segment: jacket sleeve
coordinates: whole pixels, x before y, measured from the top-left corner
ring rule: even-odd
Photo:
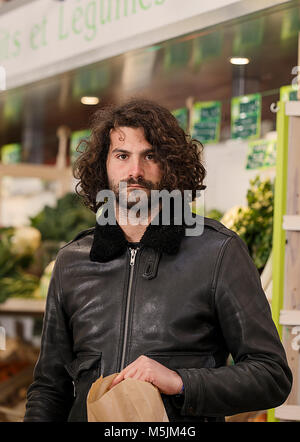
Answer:
[[[247,411],[264,410],[278,406],[284,402],[290,391],[292,383],[292,375],[287,363],[285,352],[271,316],[271,311],[266,297],[261,285],[259,274],[248,252],[246,245],[238,236],[234,235],[228,239],[223,249],[212,290],[213,302],[215,311],[216,325],[224,339],[224,345],[232,356],[234,361],[233,365],[224,366],[213,368],[191,369],[177,369],[183,380],[185,388],[185,398],[181,411],[182,415],[227,416]]]
[[[50,282],[47,297],[43,326],[40,355],[34,370],[34,375],[33,382],[30,386],[27,392],[27,401],[24,422],[37,421],[66,421],[73,401],[73,386],[72,381],[64,367],[66,360],[71,354],[71,345],[64,313],[61,303],[61,291],[59,269],[60,263],[59,254],[58,254]]]

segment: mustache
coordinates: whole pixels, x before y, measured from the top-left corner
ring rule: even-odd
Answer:
[[[127,184],[127,186],[132,185],[138,185],[150,190],[155,188],[156,187],[153,182],[145,180],[141,177],[137,179],[137,180],[133,178],[129,178],[128,180],[122,180],[125,181]]]

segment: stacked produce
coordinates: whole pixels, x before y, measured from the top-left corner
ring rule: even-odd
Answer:
[[[24,415],[27,389],[32,382],[33,371],[39,354],[39,349],[34,347],[29,343],[18,337],[15,338],[7,337],[5,350],[1,350],[0,355],[0,422],[22,421]]]
[[[41,233],[43,241],[50,240],[64,243],[73,239],[80,231],[94,226],[96,221],[95,216],[92,212],[83,205],[79,197],[73,193],[69,193],[57,201],[57,205],[54,208],[47,206],[39,213],[34,217],[31,218],[31,226],[37,228]]]
[[[0,302],[4,302],[9,296],[18,297],[31,297],[38,286],[39,282],[39,278],[35,275],[31,274],[26,271],[30,266],[33,260],[34,253],[40,245],[41,235],[39,231],[32,227],[23,227],[19,228],[0,228]]]
[[[248,247],[251,256],[259,272],[263,270],[271,254],[272,248],[273,222],[274,186],[270,179],[263,181],[257,176],[255,179],[250,181],[250,187],[247,193],[247,206],[235,206],[227,212],[220,221],[226,226],[234,231],[244,240]]]
[[[46,297],[56,254],[61,246],[75,237],[77,233],[95,225],[95,215],[83,205],[79,197],[73,193],[69,193],[57,201],[56,207],[45,206],[43,210],[30,220],[32,226],[16,228],[12,227],[6,228],[0,228],[0,304],[10,297],[41,298]]]

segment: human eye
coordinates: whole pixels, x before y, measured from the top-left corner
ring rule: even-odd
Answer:
[[[125,160],[127,156],[128,155],[123,153],[118,155],[117,154],[117,158],[121,160]]]
[[[155,157],[154,153],[150,153],[146,154],[146,159],[150,160],[154,160],[155,158]]]

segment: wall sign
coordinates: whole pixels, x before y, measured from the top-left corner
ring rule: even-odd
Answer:
[[[50,0],[35,0],[0,15],[0,64],[5,68],[7,88],[11,87],[17,83],[24,84],[34,75],[41,78],[104,59],[138,47],[142,37],[148,32],[147,45],[163,40],[158,31],[176,23],[177,35],[181,33],[177,24],[196,16],[237,3],[241,3],[241,0],[213,0],[206,2],[195,0],[181,1],[183,0],[70,0],[62,2]],[[107,47],[113,45],[114,49],[107,52]],[[43,72],[38,71],[43,68]]]
[[[21,144],[17,143],[15,143],[11,144],[3,145],[1,149],[1,162],[4,164],[11,164],[20,163],[21,161]]]
[[[232,98],[231,103],[231,135],[233,139],[255,139],[260,136],[261,122],[261,94],[258,93],[250,95]]]
[[[285,101],[283,102],[290,101],[298,101],[298,95],[297,97],[298,91],[298,85],[296,84],[294,85],[290,85],[284,86],[280,88],[280,101]]]
[[[192,137],[197,139],[201,142],[205,144],[214,143],[218,143],[220,136],[221,114],[221,102],[217,101],[212,101],[208,102],[196,102],[193,107],[192,128]]]
[[[272,167],[276,166],[276,144],[277,146],[276,140],[259,140],[255,141],[249,142],[248,149],[246,165],[246,169],[250,170],[255,169],[259,169]]]
[[[172,113],[175,117],[177,120],[179,125],[184,131],[188,131],[188,109],[184,107],[182,108],[177,109],[173,111],[172,112]]]

